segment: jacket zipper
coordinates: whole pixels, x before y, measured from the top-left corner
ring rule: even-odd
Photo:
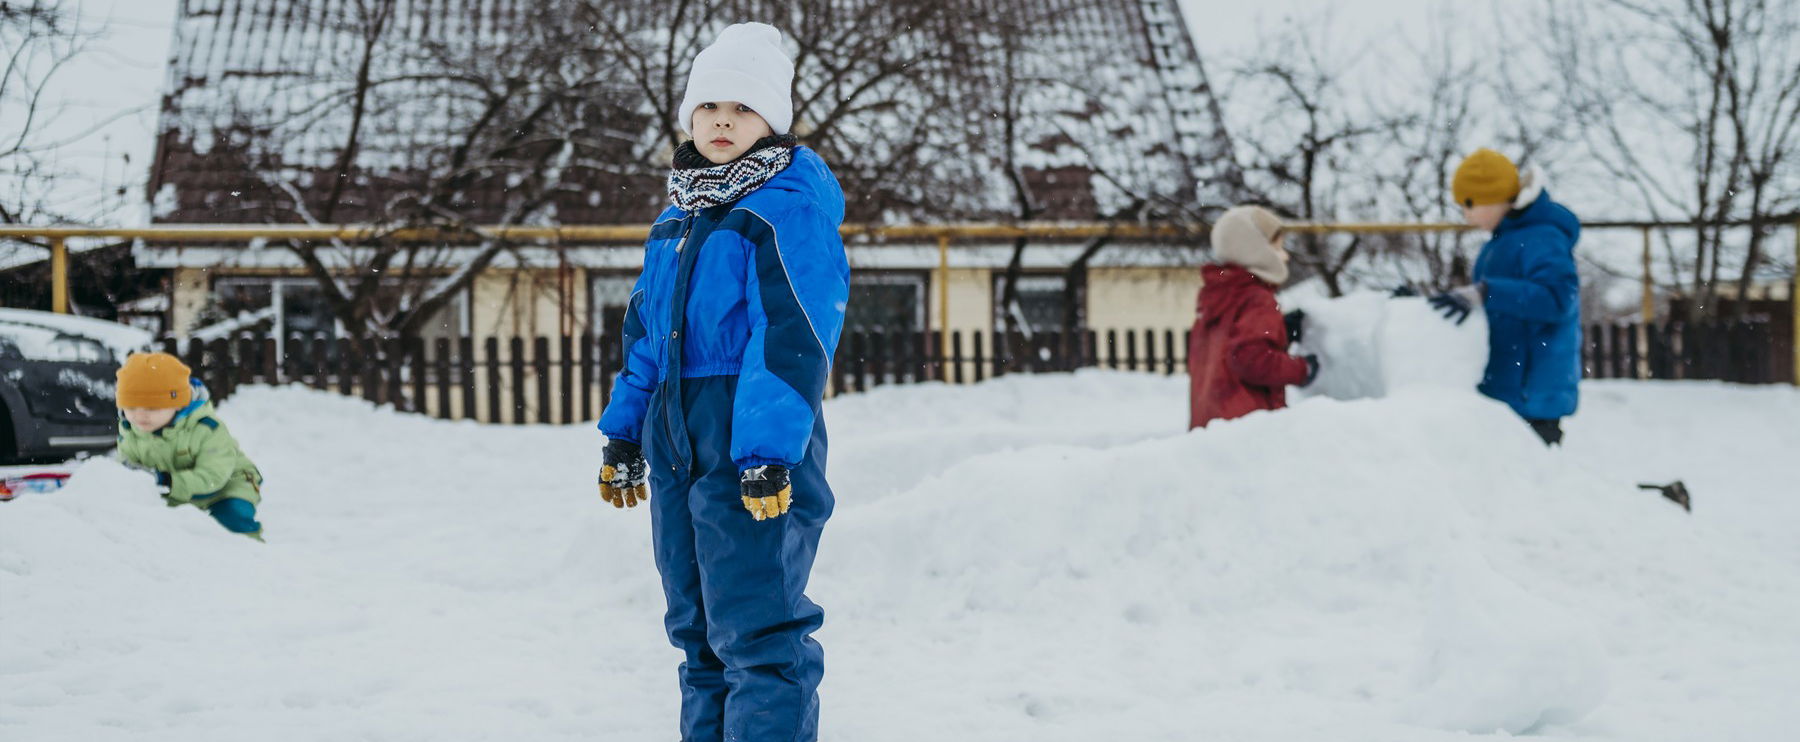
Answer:
[[[672,458],[681,459],[673,437],[671,416],[666,406],[672,402],[666,393],[662,395],[665,408],[662,412],[663,424],[659,425],[666,446]],[[680,278],[680,257],[691,234],[694,223],[698,218],[697,213],[689,218],[675,249],[677,254],[676,279]],[[679,328],[670,328],[670,336],[666,343],[665,352],[665,362],[669,355],[681,352],[679,343],[683,342],[679,334]],[[679,472],[679,464],[671,464],[671,471]],[[680,379],[675,378],[673,387],[678,389]],[[683,403],[681,399],[674,399],[673,404],[679,405]],[[669,388],[667,379],[665,381],[665,391]]]

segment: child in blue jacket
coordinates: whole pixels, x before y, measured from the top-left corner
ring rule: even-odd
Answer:
[[[598,427],[608,437],[600,478],[601,496],[620,508],[650,501],[655,557],[667,600],[666,628],[673,644],[686,654],[678,674],[683,696],[680,724],[682,740],[816,740],[823,649],[810,636],[822,623],[822,610],[804,595],[821,530],[835,503],[826,479],[826,432],[820,406],[847,304],[849,268],[838,230],[845,209],[842,191],[826,163],[790,135],[793,64],[780,48],[780,32],[766,24],[732,25],[695,58],[678,119],[694,139],[678,147],[667,186],[672,203],[653,225],[623,328],[625,364]]]
[[[1489,330],[1489,358],[1479,392],[1509,405],[1549,445],[1558,445],[1563,437],[1561,419],[1577,411],[1581,373],[1580,283],[1573,252],[1581,234],[1579,220],[1565,207],[1551,199],[1540,171],[1528,170],[1523,176],[1509,159],[1494,150],[1479,149],[1462,162],[1453,176],[1452,191],[1469,224],[1492,234],[1479,253],[1470,285],[1432,298],[1432,303],[1459,324],[1478,307],[1485,309]]]

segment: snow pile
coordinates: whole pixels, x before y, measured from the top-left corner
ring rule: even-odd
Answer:
[[[1397,390],[1424,387],[1474,388],[1481,380],[1487,357],[1487,332],[1485,315],[1478,310],[1460,325],[1447,320],[1422,298],[1391,298],[1385,293],[1363,292],[1332,300],[1301,289],[1282,294],[1283,310],[1303,309],[1306,313],[1303,341],[1292,350],[1297,354],[1316,353],[1322,360],[1319,377],[1306,393],[1341,399],[1379,398]]]
[[[1409,387],[1375,400],[1305,399],[1292,408],[1186,432],[1185,379],[1090,372],[1004,379],[973,387],[901,386],[828,402],[838,511],[827,531],[811,592],[826,609],[825,740],[1461,740],[1531,733],[1583,740],[1775,739],[1795,727],[1800,641],[1791,620],[1800,609],[1800,502],[1792,497],[1800,392],[1700,384],[1590,383],[1566,449],[1548,451],[1506,408],[1463,389]],[[406,417],[321,392],[246,388],[220,411],[265,471],[267,546],[226,534],[193,509],[164,509],[144,475],[103,460],[84,465],[64,491],[0,504],[0,604],[13,625],[0,645],[0,728],[8,739],[159,740],[461,739],[630,740],[673,737],[677,654],[661,636],[662,599],[649,552],[649,514],[603,506],[592,485],[601,442],[590,427],[487,427]],[[1696,492],[1692,516],[1634,484],[1677,475]]]

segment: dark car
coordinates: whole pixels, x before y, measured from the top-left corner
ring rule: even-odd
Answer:
[[[138,329],[100,320],[24,310],[0,309],[0,463],[20,463],[67,459],[74,455],[110,450],[116,443],[117,411],[112,397],[115,374],[123,354],[148,346],[150,335]]]

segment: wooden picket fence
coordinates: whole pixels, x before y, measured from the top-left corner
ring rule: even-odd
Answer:
[[[1786,329],[1765,321],[1719,321],[1640,324],[1596,324],[1584,328],[1583,368],[1585,377],[1608,379],[1717,380],[1751,384],[1789,383],[1794,379],[1792,339]]]
[[[608,400],[623,357],[617,341],[593,335],[551,337],[398,339],[373,341],[359,354],[349,340],[325,335],[292,335],[279,344],[271,337],[246,334],[234,338],[161,342],[163,351],[181,356],[208,385],[215,399],[227,399],[242,385],[300,384],[440,418],[516,424],[567,424],[595,419]],[[1038,333],[950,333],[947,343],[941,332],[846,332],[840,342],[828,390],[832,395],[864,391],[884,385],[927,382],[972,383],[1013,373],[1057,372],[1092,367],[1170,374],[1185,372],[1186,329],[1147,329]]]
[[[608,399],[622,359],[617,341],[591,336],[385,340],[372,343],[370,352],[357,353],[349,340],[321,335],[294,335],[283,340],[247,335],[207,342],[163,340],[163,350],[181,356],[222,400],[246,384],[300,384],[440,418],[516,424],[566,424],[595,420]],[[1048,373],[1100,368],[1171,375],[1185,373],[1189,330],[1144,328],[1022,334],[970,332],[846,332],[841,339],[827,394],[861,393],[880,386],[929,382],[973,383],[1016,373]],[[1792,379],[1791,354],[1782,334],[1767,323],[1662,323],[1639,330],[1638,325],[1594,325],[1586,328],[1582,362],[1588,378],[1715,379],[1744,383],[1783,383]]]

